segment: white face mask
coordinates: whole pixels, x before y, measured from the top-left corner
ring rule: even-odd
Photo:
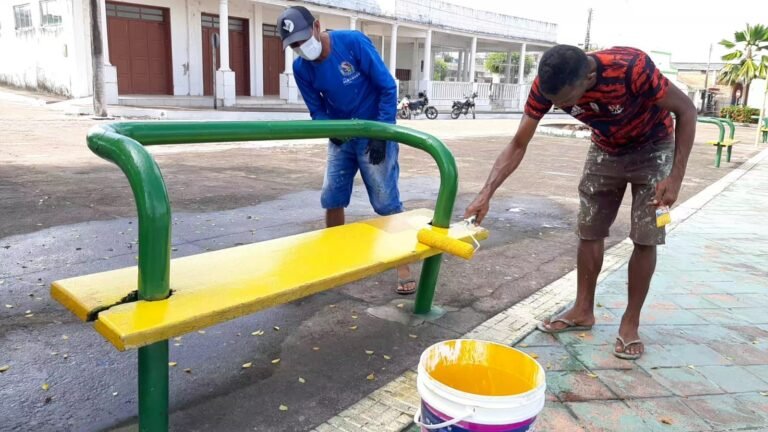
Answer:
[[[309,61],[314,61],[321,55],[322,51],[322,45],[320,41],[313,36],[298,47],[293,49],[297,55]]]

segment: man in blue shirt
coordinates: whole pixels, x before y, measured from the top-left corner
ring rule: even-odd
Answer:
[[[277,20],[284,48],[289,46],[300,56],[293,63],[294,77],[313,120],[333,120],[352,119],[371,120],[394,124],[397,107],[397,88],[392,76],[368,37],[358,31],[343,31],[323,32],[317,19],[304,7],[297,6],[286,9]],[[398,189],[399,166],[398,161],[399,145],[395,142],[373,139],[353,138],[345,141],[331,137],[328,147],[327,167],[321,195],[321,204],[326,210],[326,227],[336,226],[345,224],[344,209],[349,205],[355,176],[359,169],[370,200],[377,215],[388,215],[403,212]],[[407,265],[398,268],[398,294],[411,294],[416,290],[416,284]]]

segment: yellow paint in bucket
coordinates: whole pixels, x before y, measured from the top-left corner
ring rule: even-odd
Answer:
[[[483,396],[510,396],[522,394],[535,389],[540,385],[542,377],[538,363],[525,353],[506,346],[475,340],[451,340],[435,346],[425,353],[424,366],[427,373],[435,380],[450,388],[463,392]]]

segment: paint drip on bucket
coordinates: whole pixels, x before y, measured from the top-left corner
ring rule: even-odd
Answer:
[[[417,411],[414,421],[423,431],[458,432],[516,432],[531,431],[534,422],[544,406],[546,383],[544,370],[533,358],[519,350],[500,344],[484,341],[467,339],[443,341],[432,346],[422,354],[418,369],[417,386],[421,399],[421,408]]]

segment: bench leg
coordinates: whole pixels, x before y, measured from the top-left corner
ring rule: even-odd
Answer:
[[[733,146],[729,146],[727,150],[727,162],[729,162],[731,161],[732,147]]]
[[[720,167],[722,152],[722,146],[718,145],[717,148],[715,162],[715,167]]]
[[[139,431],[144,432],[167,432],[169,427],[168,410],[169,400],[168,341],[164,340],[138,349],[138,361],[139,421]]]
[[[437,280],[442,259],[442,253],[426,259],[423,265],[415,300],[414,309],[414,314],[427,314],[431,311]]]

